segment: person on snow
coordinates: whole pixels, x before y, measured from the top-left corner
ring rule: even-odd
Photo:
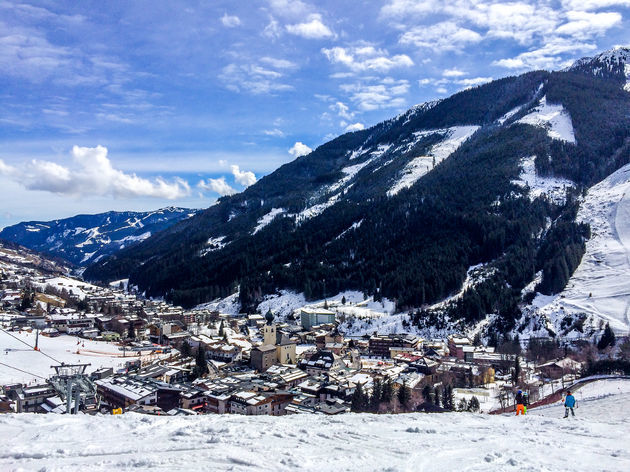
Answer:
[[[520,414],[525,414],[525,410],[523,393],[520,389],[518,391],[515,398],[516,402],[516,417]]]
[[[574,408],[576,405],[576,400],[574,396],[572,395],[571,391],[568,391],[565,400],[564,404],[565,408],[565,414],[564,418],[567,418],[569,415],[569,410],[574,418],[575,417]]]
[[[527,392],[523,392],[523,405],[524,409],[523,410],[523,414],[526,414],[527,412],[527,408],[529,404],[529,398]]]

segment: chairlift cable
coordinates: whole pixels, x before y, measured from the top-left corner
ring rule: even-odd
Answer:
[[[33,346],[13,335],[4,329],[0,327],[0,331],[2,331],[18,341],[26,345],[33,350],[35,350]],[[39,348],[35,351],[39,352],[59,364],[63,364],[63,363],[51,356],[45,353]]]

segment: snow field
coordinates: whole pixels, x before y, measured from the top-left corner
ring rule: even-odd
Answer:
[[[586,327],[593,323],[593,328],[598,329],[600,320],[609,322],[615,331],[625,333],[630,329],[629,309],[630,305],[630,232],[630,165],[626,165],[589,190],[579,209],[577,220],[590,224],[592,232],[591,238],[586,242],[586,252],[564,291],[555,296],[537,295],[532,304],[532,311],[558,321],[566,314],[586,314],[590,319]]]
[[[576,143],[571,117],[561,104],[551,104],[547,103],[546,95],[540,99],[539,105],[528,114],[516,122],[544,128],[545,128],[549,137],[560,140],[566,141],[572,143]]]
[[[410,161],[403,170],[400,177],[386,194],[389,196],[395,195],[404,189],[412,186],[424,175],[428,173],[433,167],[433,163],[437,164],[445,159],[454,152],[479,129],[479,126],[456,126],[447,129],[429,130],[415,133],[419,140],[429,135],[439,133],[444,133],[444,139],[440,142],[431,147],[426,156],[419,156]]]
[[[47,378],[55,373],[51,366],[57,365],[52,359],[46,356],[42,352],[61,362],[68,363],[87,363],[92,364],[85,370],[89,373],[99,369],[111,367],[115,370],[124,367],[126,361],[137,359],[149,360],[149,355],[138,356],[136,352],[126,352],[126,358],[117,344],[89,340],[66,335],[50,338],[40,334],[39,339],[40,352],[34,350],[0,330],[0,362],[23,370],[41,377]],[[44,379],[0,365],[0,385],[16,383],[34,384],[43,382]],[[24,331],[10,333],[33,347],[35,343],[36,332],[30,333]],[[152,355],[152,359],[157,360],[157,355]]]
[[[511,182],[521,187],[529,187],[529,197],[532,201],[544,194],[548,196],[551,201],[557,204],[564,204],[566,196],[566,190],[570,187],[576,186],[572,181],[564,178],[556,177],[546,177],[540,176],[536,173],[535,164],[535,160],[536,156],[529,156],[521,160],[521,172],[518,179]]]
[[[88,468],[92,471],[130,469],[140,470],[235,471],[434,471],[439,470],[494,471],[628,471],[630,452],[626,442],[630,412],[621,406],[630,400],[630,381],[624,381],[623,386],[612,396],[581,400],[577,418],[563,419],[563,408],[556,406],[541,410],[531,410],[527,416],[499,415],[495,416],[465,413],[386,415],[350,414],[334,417],[310,415],[275,417],[262,416],[252,417],[234,415],[191,417],[157,417],[130,413],[119,416],[5,415],[0,418],[0,432],[6,440],[0,456],[0,469],[10,471],[27,470],[63,471]]]

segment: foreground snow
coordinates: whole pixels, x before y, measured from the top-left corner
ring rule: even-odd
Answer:
[[[290,470],[393,471],[465,470],[470,471],[508,470],[549,471],[626,471],[630,458],[625,438],[630,424],[630,413],[620,406],[630,401],[630,381],[619,383],[616,393],[611,387],[608,396],[595,395],[579,400],[578,418],[562,419],[563,409],[558,405],[538,411],[532,410],[527,417],[477,415],[465,413],[390,415],[297,416],[279,417],[211,416],[195,417],[156,417],[133,414],[101,417],[21,414],[0,416],[0,433],[5,440],[0,457],[0,469],[62,471],[88,468],[92,471],[129,469],[142,470],[188,470],[286,471]]]

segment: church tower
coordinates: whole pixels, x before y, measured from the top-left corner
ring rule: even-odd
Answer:
[[[276,345],[276,327],[273,323],[274,316],[270,309],[266,314],[265,318],[267,322],[263,327],[263,345]]]

